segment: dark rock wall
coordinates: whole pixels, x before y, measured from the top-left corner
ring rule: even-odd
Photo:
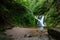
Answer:
[[[48,34],[52,37],[57,40],[60,40],[60,31],[52,29],[48,29]]]

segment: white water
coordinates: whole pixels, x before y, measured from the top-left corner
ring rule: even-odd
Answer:
[[[36,21],[37,20],[40,27],[40,30],[43,30],[45,25],[44,24],[44,16],[43,14],[40,20],[38,17],[39,16],[35,16]]]

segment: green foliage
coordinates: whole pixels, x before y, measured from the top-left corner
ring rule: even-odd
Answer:
[[[60,16],[59,12],[58,13],[59,10],[58,9],[59,7],[59,5],[57,9],[56,6],[57,4],[55,0],[53,5],[52,5],[47,13],[47,17],[48,16],[46,21],[49,28],[54,27],[55,27],[60,23],[59,19],[60,21],[59,17],[60,19],[59,15]],[[57,10],[58,10],[58,11],[57,11]]]
[[[40,15],[44,14],[45,16],[45,21],[48,27],[52,27],[53,25],[53,27],[57,25],[59,23],[60,23],[59,19],[60,21],[60,8],[59,10],[60,7],[59,6],[60,2],[55,0],[56,1],[52,0],[7,0],[3,1],[5,0],[0,0],[0,14],[1,18],[0,19],[4,20],[3,21],[3,22],[0,21],[1,22],[0,25],[4,25],[4,26],[8,24],[9,25],[13,24],[18,25],[26,25],[35,26],[36,22],[34,16],[36,15]]]
[[[26,24],[31,25],[35,25],[36,24],[35,21],[34,16],[34,12],[38,10],[38,9],[42,7],[43,4],[46,0],[45,1],[41,0],[15,0],[15,1],[25,7],[27,12],[24,14],[23,23]]]
[[[21,5],[12,0],[7,0],[3,1],[5,0],[0,0],[0,5],[1,3],[0,8],[0,20],[1,18],[0,23],[0,30],[4,30],[8,28],[13,27],[13,26],[18,24],[18,25],[22,22],[20,21],[21,19],[19,18],[23,17],[23,15],[26,11],[24,7]],[[7,28],[7,26],[8,26],[8,27]]]
[[[26,24],[31,25],[31,26],[36,24],[35,23],[34,15],[32,15],[29,13],[25,15],[26,21],[25,19]]]
[[[23,5],[25,8],[26,6],[27,11],[33,12],[38,9],[41,8],[41,7],[46,0],[42,1],[44,0],[14,0],[18,2],[16,3],[19,3]]]

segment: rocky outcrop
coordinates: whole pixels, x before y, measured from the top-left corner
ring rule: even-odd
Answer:
[[[52,37],[57,40],[60,40],[60,29],[52,28],[54,29],[48,29],[48,34]]]
[[[49,39],[48,36],[47,30],[40,31],[40,29],[38,28],[23,28],[15,27],[11,29],[5,31],[6,34],[13,38],[13,40],[48,40]]]

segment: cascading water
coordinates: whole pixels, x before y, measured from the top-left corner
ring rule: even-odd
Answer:
[[[41,19],[37,17],[39,16],[35,16],[35,18],[38,22],[37,23],[40,28],[40,30],[43,30],[45,26],[44,23],[44,16],[45,15],[42,15]]]

